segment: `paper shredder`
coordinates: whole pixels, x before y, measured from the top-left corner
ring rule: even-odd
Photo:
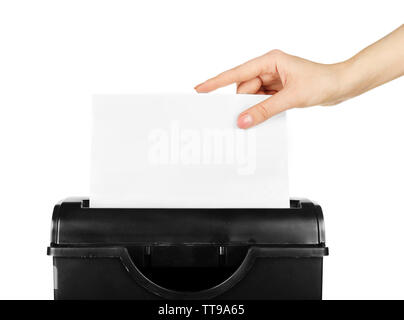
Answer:
[[[136,300],[153,299],[219,299],[224,300],[321,299],[323,259],[329,253],[326,244],[322,208],[309,200],[291,199],[289,209],[216,209],[90,208],[88,198],[70,198],[55,205],[52,222],[51,243],[47,254],[53,257],[54,275],[54,299],[132,299]]]

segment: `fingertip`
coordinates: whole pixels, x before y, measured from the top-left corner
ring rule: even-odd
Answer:
[[[241,129],[247,129],[253,126],[254,122],[252,116],[249,114],[241,114],[238,118],[237,122],[237,126]]]
[[[208,83],[204,82],[200,84],[193,88],[199,93],[207,93],[211,91],[211,90],[207,84]]]
[[[203,84],[204,83],[199,83],[201,84],[196,85],[194,88],[195,91],[199,92],[200,88]]]

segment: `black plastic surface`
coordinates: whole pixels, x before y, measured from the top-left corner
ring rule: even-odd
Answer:
[[[320,245],[325,243],[322,211],[321,207],[307,200],[291,200],[291,208],[283,209],[138,209],[114,209],[88,208],[88,199],[68,199],[55,206],[53,217],[51,242],[55,245],[123,245],[144,243],[155,244],[212,244],[235,245],[239,244],[282,245]]]
[[[51,242],[48,252],[54,259],[55,299],[251,299],[321,299],[322,289],[322,258],[329,254],[325,244],[324,222],[321,207],[307,200],[291,200],[291,208],[282,209],[90,209],[88,199],[71,198],[56,205],[53,212]]]

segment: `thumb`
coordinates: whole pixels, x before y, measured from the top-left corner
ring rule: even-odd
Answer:
[[[257,104],[241,113],[238,118],[237,123],[238,127],[242,129],[247,129],[260,123],[284,111],[293,107],[291,96],[292,96],[285,88],[274,95],[267,99]]]

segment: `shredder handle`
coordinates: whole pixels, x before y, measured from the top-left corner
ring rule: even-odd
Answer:
[[[257,256],[256,251],[251,247],[248,251],[246,256],[241,264],[233,274],[221,283],[211,288],[193,292],[184,292],[171,290],[163,287],[155,283],[145,276],[136,266],[127,251],[123,258],[121,260],[134,280],[145,289],[165,299],[172,300],[202,300],[214,298],[224,293],[230,289],[240,281],[242,280],[252,267]]]

